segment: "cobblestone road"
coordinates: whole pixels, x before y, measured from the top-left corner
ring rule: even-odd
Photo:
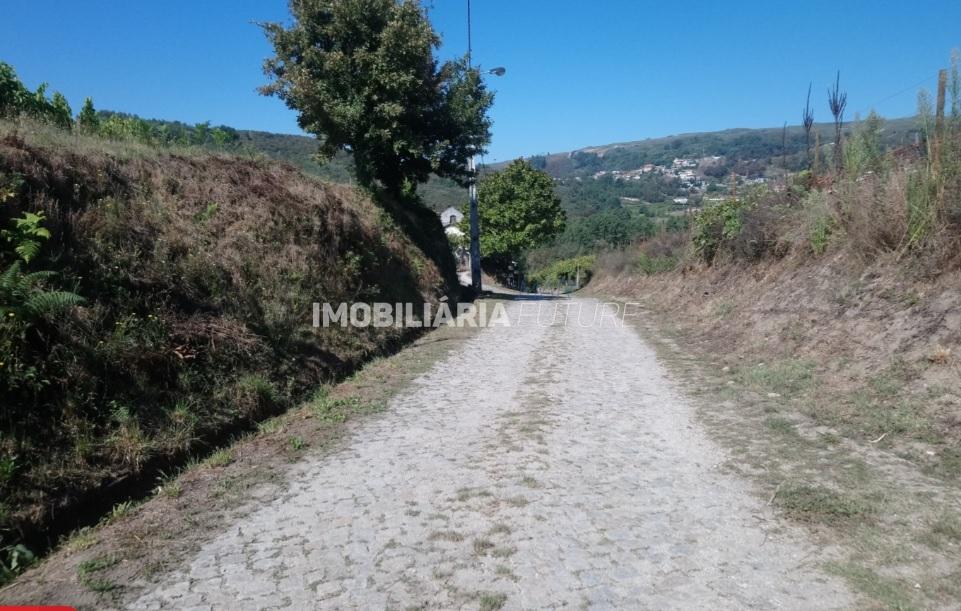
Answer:
[[[651,349],[629,328],[607,322],[587,328],[576,323],[540,325],[529,317],[512,327],[485,329],[392,401],[386,414],[363,423],[339,451],[295,466],[287,494],[258,509],[211,540],[192,561],[134,604],[134,608],[450,609],[613,608],[781,608],[800,609],[845,607],[853,603],[842,585],[814,567],[814,549],[801,532],[779,522],[744,482],[718,469],[725,456],[699,429],[691,407],[667,377]],[[514,320],[531,302],[512,302],[508,309]]]

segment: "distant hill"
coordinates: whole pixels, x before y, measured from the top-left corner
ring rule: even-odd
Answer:
[[[724,156],[731,165],[740,161],[756,161],[766,167],[781,165],[781,154],[788,153],[788,169],[799,166],[804,156],[805,140],[803,126],[787,126],[786,147],[782,147],[782,128],[736,128],[713,132],[688,133],[628,142],[591,146],[568,152],[531,156],[530,160],[556,178],[562,179],[590,175],[603,171],[631,171],[646,164],[669,165],[676,158],[702,158],[710,156]],[[885,146],[897,146],[912,143],[918,130],[917,119],[911,117],[885,120],[883,135]],[[834,126],[830,123],[818,123],[814,128],[824,146],[834,141]],[[855,124],[849,121],[845,126],[845,134],[849,136]]]
[[[619,206],[618,201],[623,200],[657,203],[703,191],[712,182],[723,185],[732,172],[753,179],[760,179],[783,172],[783,166],[790,172],[805,168],[805,141],[803,127],[796,125],[787,127],[785,141],[782,147],[782,128],[736,128],[713,132],[687,133],[643,140],[591,146],[568,152],[528,156],[533,165],[546,171],[558,181],[558,189],[566,209],[575,216],[588,215],[602,209]],[[342,152],[328,163],[318,163],[314,157],[317,150],[316,139],[310,136],[235,129],[220,126],[236,135],[236,145],[294,165],[306,172],[332,182],[349,184],[353,181],[350,156]],[[629,181],[616,179],[614,173],[634,172],[647,165],[670,167],[674,159],[702,160],[711,157],[720,157],[707,168],[702,164],[698,171],[701,184],[698,191],[677,180],[677,176],[650,175],[634,177]],[[450,180],[435,177],[418,189],[425,204],[436,212],[449,206],[466,207],[468,191]],[[918,135],[917,118],[885,120],[883,135],[884,145],[893,147],[913,143]],[[826,158],[834,138],[833,123],[815,124]],[[194,129],[188,125],[177,122],[149,120],[153,124],[162,124],[176,131]],[[507,161],[486,166],[485,172],[506,167]],[[844,132],[850,136],[856,124],[848,122]],[[607,175],[595,185],[590,178]]]

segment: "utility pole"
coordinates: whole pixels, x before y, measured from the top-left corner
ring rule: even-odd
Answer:
[[[477,192],[477,177],[475,157],[472,151],[469,161],[469,170],[471,174],[469,189],[469,208],[470,244],[471,285],[476,292],[482,292],[482,281],[480,255],[480,237],[479,216]],[[472,45],[471,0],[467,0],[468,44],[467,58],[468,70],[472,70]]]
[[[478,293],[482,290],[479,213],[478,208],[477,185],[476,151],[472,151],[468,161],[468,168],[471,175],[469,187],[470,258],[471,270],[471,285]],[[468,28],[467,63],[468,70],[472,70],[472,27],[471,0],[467,0],[467,24]],[[502,76],[507,72],[504,67],[497,67],[484,72],[485,75]]]

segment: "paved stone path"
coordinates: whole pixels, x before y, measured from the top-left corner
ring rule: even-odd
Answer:
[[[211,540],[183,571],[173,574],[134,604],[134,608],[469,609],[596,608],[601,609],[840,608],[853,604],[842,584],[818,571],[810,557],[815,551],[799,532],[779,522],[746,484],[717,468],[724,456],[697,426],[690,406],[669,380],[650,348],[628,327],[614,325],[538,324],[529,317],[511,328],[487,328],[391,402],[388,412],[363,424],[341,450],[296,466],[287,494],[262,507]],[[508,310],[515,322],[523,306],[530,314],[531,302],[512,302]]]

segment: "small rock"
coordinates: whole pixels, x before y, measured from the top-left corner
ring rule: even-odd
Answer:
[[[727,383],[728,386],[732,386],[735,385],[735,381],[731,380],[728,380]]]
[[[767,394],[768,399],[769,398],[780,398],[781,396],[779,393],[771,392]]]
[[[721,371],[724,372],[728,372],[730,371],[730,367],[728,366],[724,366]]]

